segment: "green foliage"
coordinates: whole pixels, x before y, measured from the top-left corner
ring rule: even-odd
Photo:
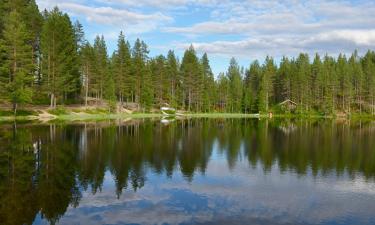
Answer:
[[[15,110],[18,104],[26,103],[43,104],[49,103],[53,108],[58,104],[84,103],[88,105],[94,101],[99,105],[108,101],[112,112],[119,101],[122,106],[131,103],[139,112],[152,110],[166,104],[182,110],[197,112],[266,113],[270,111],[280,112],[279,103],[289,99],[298,104],[293,113],[300,114],[318,114],[329,115],[339,112],[346,115],[367,113],[375,115],[375,53],[369,50],[364,56],[360,57],[356,50],[350,57],[340,54],[337,58],[326,55],[322,57],[316,54],[311,63],[309,55],[302,53],[295,58],[283,57],[277,67],[272,57],[267,57],[262,65],[257,61],[252,62],[248,69],[241,68],[235,59],[231,59],[227,72],[214,77],[207,54],[198,55],[192,45],[186,50],[180,62],[173,51],[169,51],[167,56],[161,55],[150,58],[148,47],[145,42],[139,39],[131,46],[122,32],[119,34],[116,51],[109,57],[104,36],[97,36],[92,45],[85,40],[83,27],[77,20],[73,25],[68,15],[55,8],[50,11],[45,10],[42,17],[34,0],[4,0],[0,4],[0,21],[0,101],[12,102]]]
[[[42,83],[43,89],[51,98],[51,106],[55,107],[59,99],[62,103],[68,98],[76,95],[80,90],[80,82],[79,65],[76,38],[73,26],[67,14],[63,14],[58,8],[54,8],[51,12],[45,12],[45,20],[41,34],[41,47],[43,55],[42,63],[43,62],[44,75],[42,78]]]

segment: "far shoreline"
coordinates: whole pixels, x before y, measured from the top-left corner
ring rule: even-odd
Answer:
[[[252,118],[253,119],[307,119],[318,119],[341,120],[368,120],[375,121],[375,116],[370,114],[356,114],[349,117],[342,117],[334,115],[301,114],[273,114],[271,118],[268,114],[257,114],[235,113],[186,113],[182,115],[177,115],[167,116],[160,113],[95,113],[91,114],[87,113],[77,113],[69,112],[71,113],[57,115],[53,114],[44,115],[40,114],[34,115],[23,115],[15,116],[11,115],[7,116],[0,116],[0,122],[23,121],[45,122],[56,121],[64,121],[68,122],[81,121],[96,121],[107,120],[130,119],[136,119],[161,118],[159,119],[167,118],[186,119],[197,118],[220,119]]]

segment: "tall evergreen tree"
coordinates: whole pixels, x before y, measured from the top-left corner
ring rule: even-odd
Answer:
[[[193,110],[198,111],[200,110],[199,106],[200,106],[199,98],[202,91],[200,87],[201,83],[200,82],[202,77],[199,68],[199,61],[196,55],[195,50],[192,45],[185,52],[182,60],[181,67],[181,72],[183,85],[184,105],[187,105],[187,110],[189,111]]]
[[[94,50],[90,43],[86,42],[84,46],[81,49],[81,54],[80,52],[81,60],[81,65],[82,81],[84,88],[84,92],[85,106],[89,105],[88,104],[88,100],[89,96],[95,96],[96,93],[94,92],[92,87],[96,71],[95,54]]]
[[[130,47],[128,42],[126,42],[124,34],[121,32],[119,36],[117,46],[117,50],[114,54],[112,61],[113,61],[113,70],[116,90],[116,94],[118,98],[121,103],[130,99],[130,93],[132,89],[131,70],[131,58]]]
[[[267,56],[267,57],[263,66],[261,79],[260,80],[259,86],[258,103],[259,111],[264,112],[268,112],[270,108],[271,100],[273,96],[274,92],[273,91],[273,80],[275,76],[276,72],[276,67],[272,58]]]
[[[102,36],[98,36],[95,38],[94,45],[94,51],[96,67],[96,72],[93,77],[95,80],[93,87],[95,89],[96,93],[96,98],[101,99],[103,99],[105,86],[110,79],[109,68],[109,63],[106,44],[104,38],[103,34]]]
[[[219,111],[224,112],[228,112],[230,109],[231,111],[231,105],[229,104],[231,96],[230,93],[230,82],[228,78],[224,73],[220,73],[217,80],[217,86],[218,86],[217,90],[217,94]]]
[[[50,97],[50,103],[51,107],[56,107],[57,102],[59,99],[62,103],[71,97],[77,96],[80,90],[80,79],[77,46],[74,29],[67,14],[63,14],[57,7],[50,12],[45,12],[45,21],[43,27],[41,36],[42,58],[43,66],[42,64],[43,72],[42,77],[44,89]]]
[[[5,45],[5,52],[8,58],[3,63],[2,68],[2,72],[8,71],[8,81],[6,83],[8,98],[12,101],[14,113],[16,114],[18,104],[23,103],[30,102],[31,100],[32,91],[30,87],[33,80],[34,65],[31,57],[32,51],[32,47],[30,44],[31,37],[24,22],[22,20],[20,14],[13,10],[6,21],[3,34],[4,38],[3,44]]]
[[[171,51],[168,51],[167,60],[167,66],[166,71],[170,87],[169,90],[169,97],[170,95],[169,101],[172,106],[176,107],[182,104],[180,100],[181,100],[181,79],[179,71],[179,64],[177,59],[173,51],[169,50]]]
[[[147,64],[148,58],[148,54],[149,52],[147,46],[144,42],[139,39],[137,39],[133,47],[132,52],[132,78],[134,82],[133,92],[132,94],[134,102],[135,102],[141,105],[144,104],[149,104],[153,92],[152,87],[152,79],[150,69]]]
[[[241,112],[242,106],[242,100],[243,92],[242,94],[243,89],[242,82],[242,78],[239,65],[238,65],[237,61],[233,58],[230,60],[230,64],[228,69],[227,76],[229,81],[230,91],[230,96],[228,104],[230,105],[230,111],[233,112]]]
[[[216,97],[215,83],[214,76],[212,70],[210,66],[208,57],[206,53],[204,53],[200,61],[201,67],[202,67],[203,83],[202,104],[202,111],[205,112],[209,112],[213,110]]]

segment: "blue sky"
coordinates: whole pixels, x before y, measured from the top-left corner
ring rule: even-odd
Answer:
[[[52,8],[56,5],[71,16],[73,20],[79,20],[84,26],[87,40],[92,41],[97,34],[105,36],[110,54],[116,47],[117,36],[122,29],[131,44],[138,37],[145,41],[149,46],[151,56],[166,54],[169,49],[173,49],[181,59],[184,50],[192,43],[200,56],[204,51],[208,53],[214,73],[225,72],[231,57],[235,57],[241,65],[247,67],[255,58],[262,62],[267,55],[271,55],[278,61],[283,55],[294,57],[300,52],[336,55],[340,52],[349,54],[357,48],[361,54],[369,49],[375,49],[375,1],[371,0],[334,1],[326,0],[314,0],[308,1],[294,0],[149,0],[37,0],[40,10]]]

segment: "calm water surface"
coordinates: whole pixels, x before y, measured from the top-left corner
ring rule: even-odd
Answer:
[[[261,121],[250,119],[196,119],[179,121],[164,124],[156,120],[140,120],[71,124],[0,124],[0,224],[200,224],[375,224],[375,122],[308,121],[304,120],[286,121]]]

